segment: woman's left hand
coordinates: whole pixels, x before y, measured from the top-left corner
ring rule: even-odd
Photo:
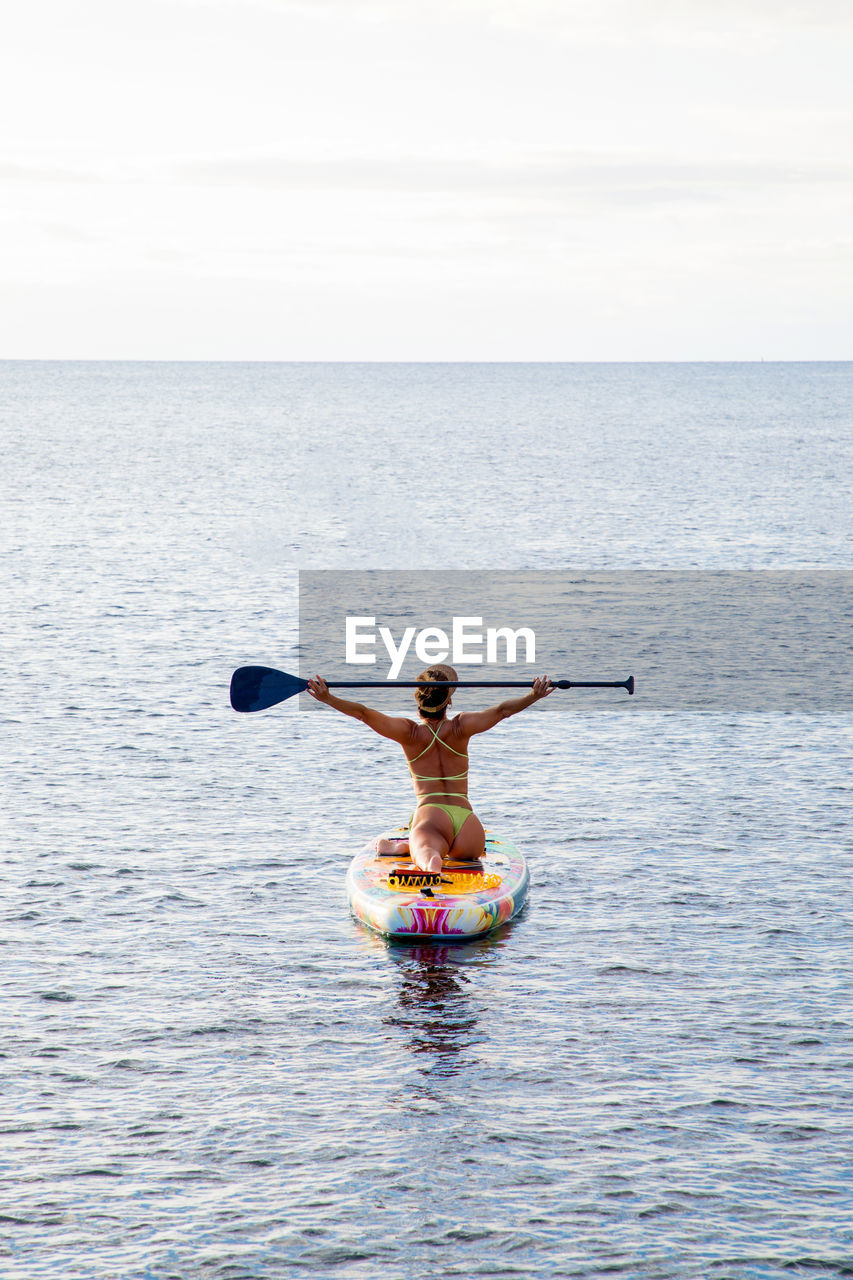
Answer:
[[[324,679],[318,675],[308,679],[308,693],[318,701],[326,703],[330,700],[331,695]]]

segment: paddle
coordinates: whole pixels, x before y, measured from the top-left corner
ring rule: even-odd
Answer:
[[[286,700],[306,690],[308,686],[307,680],[264,666],[248,666],[237,669],[233,674],[230,686],[231,706],[237,712],[253,712],[263,710]],[[462,681],[327,681],[328,688],[371,688],[375,689],[432,687],[493,688],[531,688],[534,681]],[[625,688],[630,695],[634,694],[634,679],[631,675],[626,680],[617,682],[556,680],[551,683],[560,690],[578,688]]]

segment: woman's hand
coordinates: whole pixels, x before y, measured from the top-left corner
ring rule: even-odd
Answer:
[[[332,696],[328,688],[324,679],[317,674],[313,678],[309,678],[308,683],[308,691],[310,695],[320,702],[325,703],[329,702]]]
[[[554,687],[551,682],[549,676],[541,676],[534,679],[533,686],[533,691],[535,696],[534,700],[539,700],[548,696],[554,691]]]

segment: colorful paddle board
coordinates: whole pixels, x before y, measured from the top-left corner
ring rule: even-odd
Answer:
[[[357,854],[350,865],[346,882],[348,900],[354,916],[368,927],[387,936],[412,939],[427,937],[474,937],[487,933],[518,914],[525,902],[530,877],[523,853],[509,840],[487,831],[485,855],[474,865],[447,861],[437,884],[422,876],[407,856],[377,854],[374,840]],[[405,827],[385,834],[392,839],[407,833]]]

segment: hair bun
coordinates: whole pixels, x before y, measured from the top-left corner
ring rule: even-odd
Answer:
[[[415,700],[420,714],[428,718],[437,718],[442,715],[456,686],[416,688],[415,693]],[[457,672],[451,667],[444,665],[435,665],[428,668],[416,678],[420,681],[449,681],[458,679]]]

